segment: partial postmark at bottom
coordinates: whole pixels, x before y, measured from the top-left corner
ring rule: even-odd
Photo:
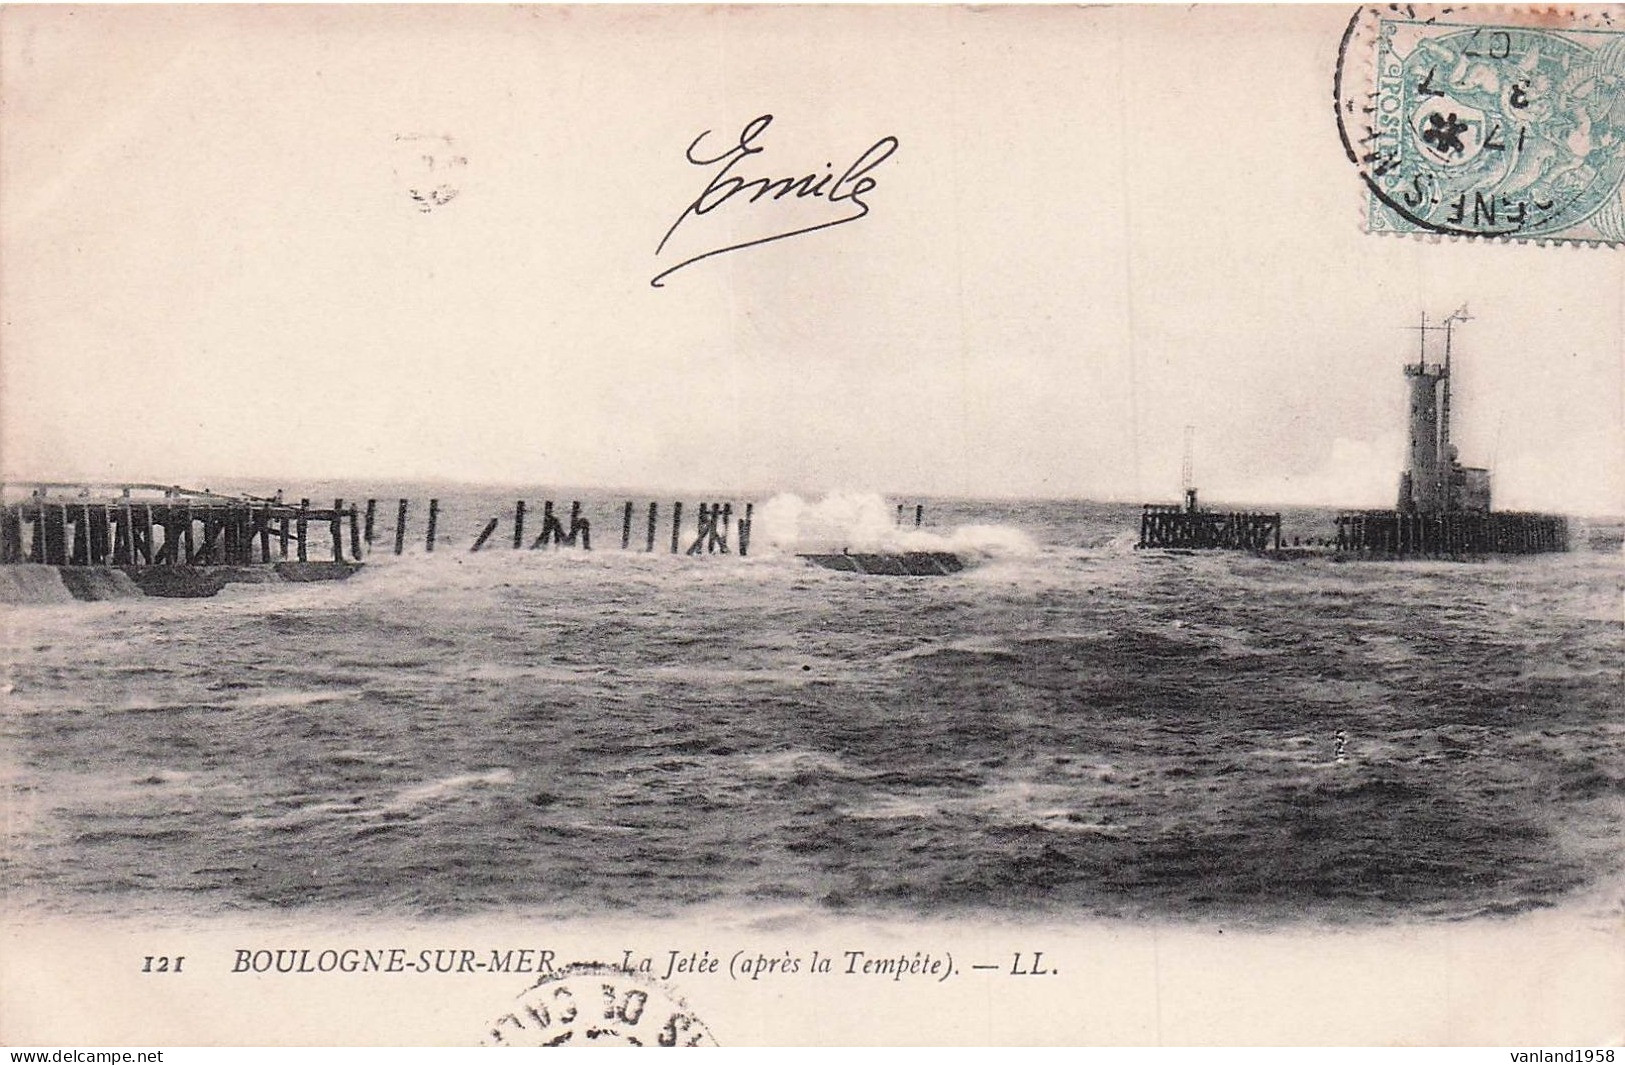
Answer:
[[[590,962],[572,964],[542,976],[517,998],[515,1006],[492,1024],[483,1042],[493,1046],[717,1046],[708,1027],[673,990],[659,982],[614,965]]]

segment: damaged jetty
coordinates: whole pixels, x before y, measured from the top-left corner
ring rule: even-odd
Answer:
[[[129,582],[140,594],[179,597],[211,596],[227,584],[344,579],[360,568],[362,552],[357,508],[336,499],[332,507],[312,507],[307,498],[292,506],[281,499],[223,495],[206,491],[151,484],[94,485],[34,484],[26,499],[6,500],[0,514],[0,564],[52,567],[74,598],[99,599],[111,588]]]

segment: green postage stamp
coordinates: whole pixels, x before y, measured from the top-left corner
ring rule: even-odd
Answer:
[[[1363,9],[1350,23],[1339,52],[1335,92],[1340,134],[1365,186],[1365,225],[1368,232],[1612,244],[1625,243],[1625,9],[1599,6],[1543,10],[1400,7]]]

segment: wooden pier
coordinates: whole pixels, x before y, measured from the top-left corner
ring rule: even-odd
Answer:
[[[1532,554],[1569,551],[1568,521],[1559,515],[1522,512],[1456,512],[1437,514],[1406,513],[1394,510],[1347,511],[1337,517],[1336,550],[1364,558],[1395,558],[1416,557],[1457,558],[1495,554]]]
[[[0,563],[31,563],[60,566],[232,566],[297,561],[360,562],[361,554],[357,507],[338,499],[329,507],[312,507],[307,499],[295,506],[273,499],[231,498],[202,494],[169,495],[159,500],[88,494],[79,498],[53,498],[40,490],[30,499],[6,504],[0,514]],[[311,539],[315,528],[320,547]]]
[[[32,563],[63,567],[116,567],[131,572],[214,568],[220,572],[270,564],[297,580],[329,579],[323,567],[352,573],[376,548],[401,556],[416,545],[427,555],[447,546],[472,552],[594,550],[594,531],[619,524],[621,550],[652,554],[662,550],[687,557],[750,555],[755,503],[730,501],[618,503],[518,499],[510,512],[480,512],[468,538],[446,535],[452,518],[468,521],[468,513],[450,514],[439,499],[395,499],[393,528],[388,528],[389,499],[334,500],[331,506],[316,506],[306,497],[293,504],[282,497],[229,496],[170,485],[24,485],[32,494],[0,505],[0,563]],[[924,505],[898,506],[900,523],[910,511],[915,527],[924,525]],[[246,571],[224,576],[227,581],[253,579]],[[176,582],[154,574],[154,586]]]
[[[1261,551],[1281,548],[1281,514],[1275,513],[1206,511],[1197,507],[1195,489],[1189,489],[1185,505],[1144,504],[1137,548],[1188,549],[1227,549]]]

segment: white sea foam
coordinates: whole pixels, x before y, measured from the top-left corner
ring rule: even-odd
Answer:
[[[1010,525],[968,524],[945,532],[896,524],[895,509],[876,493],[838,492],[810,502],[793,493],[782,493],[765,502],[757,511],[751,541],[753,550],[784,552],[806,549],[846,548],[855,551],[926,551],[953,552],[979,560],[1006,557],[1029,557],[1037,553],[1037,546],[1027,533]]]
[[[850,778],[860,777],[868,774],[847,764],[838,756],[827,752],[801,749],[796,749],[749,757],[743,760],[745,771],[753,775],[774,778],[785,778],[809,775]]]
[[[443,798],[463,790],[485,786],[499,786],[511,784],[515,778],[511,769],[497,768],[478,773],[461,774],[438,779],[422,785],[402,790],[388,806],[396,809],[416,805]]]

